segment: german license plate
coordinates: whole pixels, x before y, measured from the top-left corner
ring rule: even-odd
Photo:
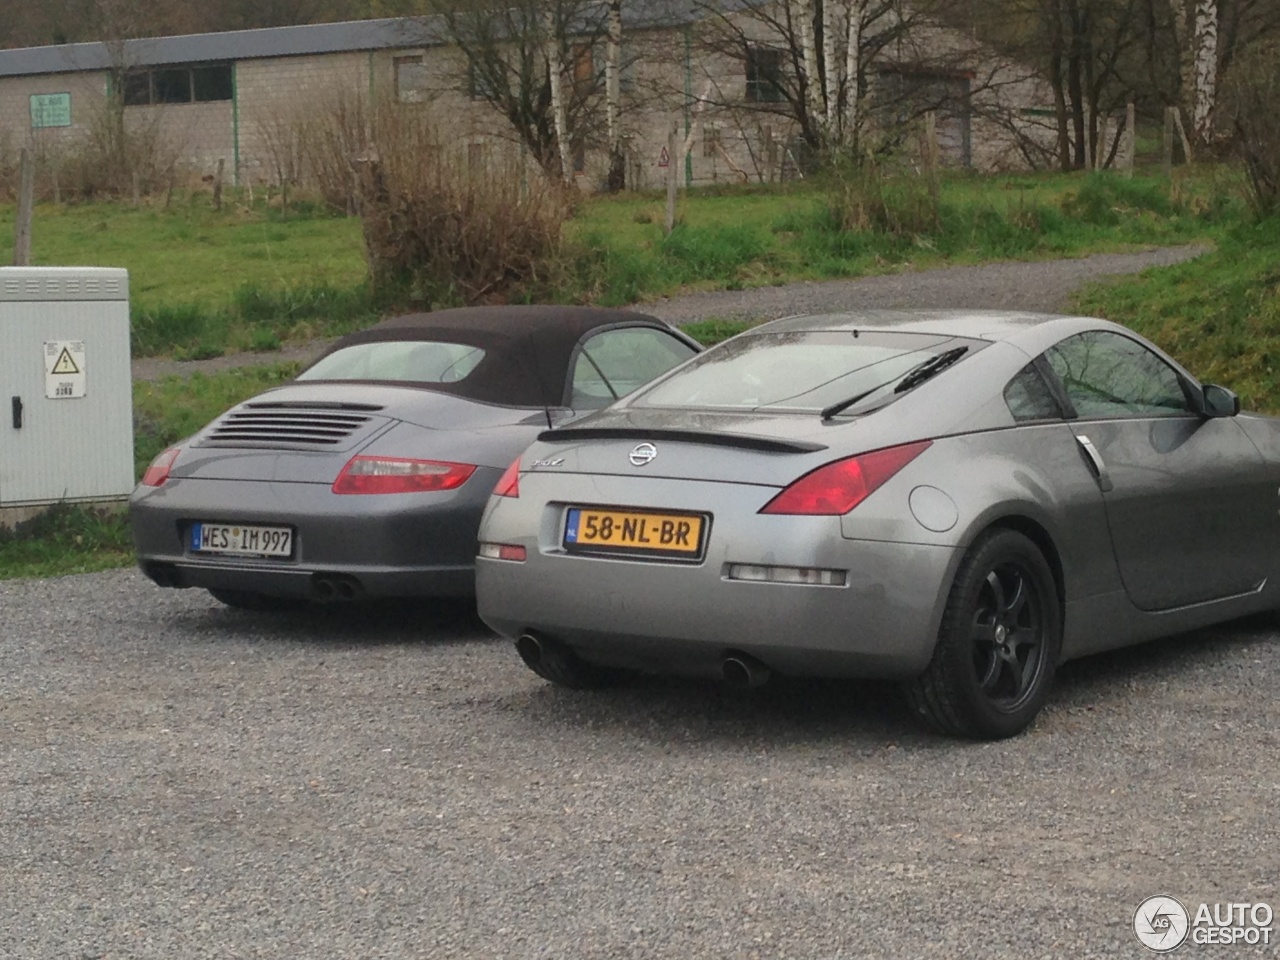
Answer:
[[[671,513],[574,507],[567,511],[564,539],[564,547],[570,551],[620,554],[694,560],[701,559],[706,521],[705,515],[686,513]]]
[[[286,527],[198,522],[191,526],[189,545],[191,552],[242,556],[291,557],[293,548],[292,530]]]

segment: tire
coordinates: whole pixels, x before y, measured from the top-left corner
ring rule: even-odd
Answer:
[[[923,674],[903,686],[912,711],[940,733],[974,739],[1002,739],[1021,733],[1031,724],[1047,699],[1061,645],[1061,610],[1052,572],[1040,550],[1024,535],[1008,529],[993,529],[980,536],[963,558],[949,593],[933,658]]]
[[[600,689],[621,684],[633,678],[634,671],[599,666],[583,660],[567,646],[551,638],[526,634],[518,638],[515,643],[516,649],[525,665],[541,678],[562,687],[578,690]]]
[[[228,607],[259,612],[284,612],[300,609],[305,605],[305,601],[293,598],[272,596],[249,591],[215,588],[208,588],[208,593],[217,600]]]

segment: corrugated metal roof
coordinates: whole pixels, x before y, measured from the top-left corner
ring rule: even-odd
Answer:
[[[306,25],[130,40],[117,43],[92,42],[0,51],[0,77],[100,70],[119,64],[136,67],[198,62],[223,61],[420,46],[436,42],[426,21],[409,18]]]
[[[92,42],[6,50],[0,50],[0,77],[104,70],[116,65],[139,67],[188,63],[213,62],[427,46],[444,42],[444,34],[435,18],[392,18],[129,40],[116,43]],[[668,26],[692,22],[704,15],[705,0],[627,0],[623,5],[624,19],[633,28]],[[730,9],[746,6],[750,0],[726,0],[722,5]]]

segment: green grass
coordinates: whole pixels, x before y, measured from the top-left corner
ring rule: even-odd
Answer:
[[[123,511],[62,504],[12,530],[0,527],[0,579],[53,576],[92,572],[130,565],[134,559],[131,539]]]
[[[32,261],[35,265],[117,266],[129,269],[135,356],[167,353],[180,346],[192,358],[252,347],[265,329],[281,340],[339,333],[368,323],[378,315],[377,304],[368,287],[359,220],[318,214],[281,221],[276,211],[228,205],[215,212],[205,199],[195,196],[171,206],[110,204],[37,205],[33,226]],[[0,263],[12,262],[13,206],[0,206]]]
[[[1083,313],[1096,314],[1129,326],[1154,340],[1201,379],[1222,384],[1240,393],[1245,408],[1280,414],[1280,217],[1259,223],[1241,223],[1224,232],[1214,252],[1177,266],[1146,271],[1139,276],[1112,283],[1094,285],[1076,298],[1076,305]]]
[[[618,305],[692,289],[735,288],[868,274],[941,264],[1064,256],[1215,238],[1242,213],[1238,183],[1232,173],[1209,168],[1180,174],[1171,183],[1156,175],[1027,174],[989,177],[949,174],[941,179],[938,208],[927,229],[890,233],[841,231],[831,208],[829,184],[813,179],[799,183],[695,190],[680,197],[676,231],[663,236],[664,199],[655,194],[586,197],[567,228],[562,262],[549,266],[544,278],[515,292],[518,299]],[[171,204],[38,205],[33,232],[33,260],[36,264],[125,266],[131,274],[134,355],[170,354],[189,360],[353,330],[408,302],[404,292],[371,290],[358,221],[299,204],[286,220],[274,209],[230,203],[215,212],[204,197],[194,195]],[[898,179],[883,189],[904,204],[928,196],[919,182]],[[0,263],[11,257],[13,208],[0,206]]]
[[[1212,239],[1245,212],[1232,177],[1207,170],[1170,181],[1154,175],[1139,175],[1130,180],[1109,174],[1027,174],[984,178],[956,175],[942,178],[936,225],[925,231],[898,234],[840,231],[823,184],[814,182],[742,191],[696,191],[680,200],[676,230],[668,237],[662,236],[663,200],[656,196],[599,197],[587,202],[569,230],[569,241],[577,250],[571,282],[554,295],[616,305],[686,289],[733,288],[864,275],[902,269],[1006,259],[1039,259]]]

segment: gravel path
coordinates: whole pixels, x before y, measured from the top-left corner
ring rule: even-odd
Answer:
[[[1010,262],[915,271],[835,281],[797,283],[735,291],[715,291],[694,293],[638,305],[634,308],[677,324],[709,317],[767,319],[798,313],[818,313],[862,307],[944,307],[1052,311],[1066,310],[1070,295],[1085,284],[1108,276],[1134,273],[1153,267],[1174,264],[1203,254],[1209,248],[1193,245],[1122,254],[1101,254],[1075,259],[1028,262]],[[133,379],[150,380],[169,375],[187,376],[195,372],[214,372],[238,367],[291,360],[311,361],[331,340],[292,345],[269,353],[240,353],[199,361],[175,361],[162,358],[142,358],[133,361]]]
[[[62,579],[0,582],[0,954],[8,958],[673,958],[1119,958],[1149,956],[1130,930],[1136,904],[1159,892],[1190,902],[1265,901],[1280,909],[1276,812],[1280,807],[1280,641],[1265,623],[1245,623],[1066,666],[1043,717],[1028,735],[995,745],[960,744],[918,733],[881,687],[792,683],[741,694],[708,684],[653,679],[610,694],[575,694],[542,684],[468,615],[405,607],[276,619],[225,610],[197,591],[160,591],[132,570]],[[1274,956],[1278,948],[1188,946],[1179,956]]]

